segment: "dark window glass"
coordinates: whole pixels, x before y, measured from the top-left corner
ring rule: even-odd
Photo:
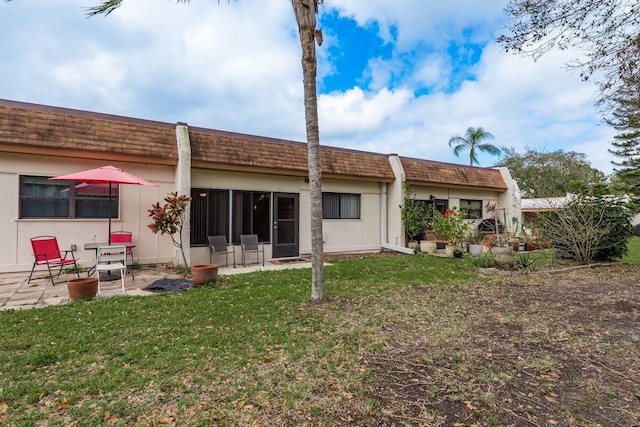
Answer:
[[[233,191],[232,218],[232,243],[240,243],[240,235],[245,234],[257,234],[259,242],[268,243],[270,240],[270,225],[271,221],[270,208],[270,193],[265,192]]]
[[[460,199],[460,209],[467,211],[466,219],[482,219],[482,200],[474,200]]]
[[[448,200],[444,199],[436,199],[422,200],[418,199],[416,202],[423,206],[423,211],[427,219],[433,219],[433,211],[434,209],[442,213],[446,212],[448,208]]]
[[[20,218],[109,218],[109,184],[88,184],[65,181],[50,181],[48,177],[36,176],[20,176]],[[118,218],[119,188],[117,184],[112,184],[111,217]]]
[[[338,193],[322,193],[323,219],[360,219],[361,213],[361,209],[360,194]]]
[[[202,189],[195,188],[191,190],[192,203],[191,201],[191,235],[190,237],[192,245],[204,245],[208,244],[207,236],[222,235],[226,235],[229,242],[228,229],[229,220],[228,207],[229,190],[224,190]]]

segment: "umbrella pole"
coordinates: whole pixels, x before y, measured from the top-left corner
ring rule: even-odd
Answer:
[[[109,181],[109,188],[108,209],[108,244],[110,247],[111,243],[111,220],[112,192],[112,181]]]

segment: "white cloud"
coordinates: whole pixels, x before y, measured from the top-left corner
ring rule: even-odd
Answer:
[[[360,25],[364,26],[373,21],[380,25],[381,35],[387,41],[392,40],[390,27],[398,28],[398,40],[401,50],[412,46],[417,42],[427,42],[436,45],[446,44],[449,40],[461,38],[462,29],[476,27],[476,37],[485,40],[490,37],[490,28],[496,28],[504,18],[502,11],[507,4],[507,0],[489,0],[485,1],[469,0],[462,0],[445,2],[433,0],[325,0],[325,7],[339,10],[341,14],[355,19]]]
[[[376,131],[382,127],[390,117],[398,113],[411,97],[411,93],[406,90],[399,90],[394,92],[384,89],[372,95],[365,94],[361,88],[356,87],[344,93],[322,95],[319,100],[320,125],[322,126],[322,132],[330,138],[340,135]]]
[[[0,58],[0,98],[69,107],[200,126],[305,141],[300,45],[289,0],[243,0],[232,3],[201,1],[184,5],[168,0],[126,0],[123,7],[106,17],[85,18],[87,0],[49,0],[37,3],[25,1],[0,2]],[[592,104],[593,87],[564,70],[564,64],[576,55],[552,52],[536,62],[502,53],[497,45],[489,44],[482,54],[481,62],[469,70],[473,77],[452,91],[449,85],[456,55],[441,49],[466,37],[481,43],[488,42],[499,28],[506,0],[442,2],[422,0],[326,0],[321,11],[330,13],[334,8],[372,29],[376,21],[385,40],[398,39],[391,59],[372,58],[362,79],[370,84],[339,92],[318,94],[322,144],[463,163],[465,158],[455,159],[447,145],[450,136],[463,133],[468,126],[483,126],[496,136],[496,145],[559,148],[587,153],[594,166],[608,172],[610,157],[606,152],[613,131],[601,125]],[[320,77],[336,69],[328,60],[327,47],[338,42],[325,30],[325,45],[318,49]],[[483,165],[490,165],[496,159],[480,156]],[[414,52],[411,64],[402,52]]]
[[[593,107],[592,97],[595,88],[565,71],[563,67],[564,55],[551,53],[537,62],[503,53],[495,46],[489,46],[483,55],[476,80],[466,82],[454,93],[435,92],[417,97],[408,96],[409,91],[403,90],[395,103],[389,109],[387,98],[381,97],[385,102],[368,101],[361,96],[362,91],[350,90],[351,97],[331,93],[334,104],[349,106],[348,115],[339,109],[340,130],[334,135],[334,122],[326,118],[327,108],[321,109],[321,130],[328,130],[324,135],[331,145],[350,145],[363,149],[452,162],[467,163],[464,157],[457,159],[448,147],[448,139],[457,134],[463,134],[468,126],[482,126],[495,136],[494,144],[523,150],[526,146],[534,148],[559,149],[587,153],[593,166],[607,173],[611,170],[610,162],[611,158],[603,147],[607,146],[611,136],[611,129],[598,125],[599,117]],[[381,109],[384,120],[369,120],[370,116],[364,106]],[[480,154],[481,165],[490,165],[499,159]],[[359,135],[355,140],[347,138],[351,134]]]

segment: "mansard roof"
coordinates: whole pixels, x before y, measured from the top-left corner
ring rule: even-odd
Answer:
[[[406,181],[410,184],[419,185],[429,185],[447,187],[463,187],[488,189],[498,191],[507,191],[507,186],[499,170],[490,168],[474,167],[419,159],[404,157],[400,157],[404,169]]]
[[[85,156],[95,158],[98,154],[128,156],[143,162],[176,163],[178,156],[176,142],[175,124],[55,107],[4,100],[0,100],[0,151],[47,153],[61,156],[80,157]],[[226,170],[240,170],[302,176],[308,175],[306,143],[201,128],[189,127],[193,166]],[[381,154],[321,146],[322,175],[389,182],[395,178],[386,156]]]
[[[0,99],[0,151],[110,160],[119,159],[136,162],[163,164],[176,164],[178,157],[176,138],[176,124]],[[188,126],[192,155],[192,167],[298,176],[306,176],[308,167],[306,143]],[[507,186],[498,170],[459,165],[405,157],[400,157],[409,184],[455,187],[465,187],[505,191]],[[395,179],[388,155],[326,146],[320,146],[323,177],[389,182]]]

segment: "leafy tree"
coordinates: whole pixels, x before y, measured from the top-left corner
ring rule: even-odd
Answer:
[[[466,131],[464,137],[457,135],[453,137],[449,140],[449,147],[453,148],[453,152],[458,158],[461,151],[469,150],[470,165],[479,164],[477,157],[476,150],[488,153],[492,155],[498,155],[502,152],[499,148],[489,143],[483,143],[484,140],[490,139],[494,139],[494,136],[481,127],[475,128],[470,126]]]
[[[152,205],[152,208],[148,210],[149,216],[154,221],[147,227],[154,233],[169,234],[175,247],[181,249],[182,261],[188,270],[189,266],[184,252],[182,238],[184,219],[187,207],[192,198],[185,195],[180,195],[176,192],[172,192],[168,196],[164,198],[165,203],[162,207],[159,202]],[[177,265],[181,265],[180,260],[178,260]],[[174,236],[178,232],[178,239]]]
[[[507,167],[518,184],[523,197],[534,198],[561,197],[570,192],[585,192],[584,187],[591,189],[598,184],[603,184],[607,177],[600,171],[591,167],[584,154],[572,151],[566,152],[559,150],[548,152],[525,147],[525,154],[520,154],[513,148],[503,148],[503,155],[498,163]]]
[[[618,133],[611,145],[615,148],[608,151],[623,160],[612,163],[620,168],[616,170],[616,182],[619,189],[627,193],[640,194],[640,78],[634,79],[628,79],[628,84],[622,87],[617,91],[616,96],[612,101],[614,105],[607,123],[614,127]]]
[[[637,1],[619,0],[558,0],[554,1],[542,0],[510,0],[506,8],[509,21],[506,27],[507,32],[496,39],[507,50],[536,58],[553,49],[567,50],[577,48],[584,54],[584,58],[578,58],[569,64],[570,68],[579,69],[584,80],[598,74],[598,83],[605,99],[608,91],[624,83],[623,79],[638,72],[640,48],[640,8]]]
[[[425,228],[428,214],[423,203],[420,201],[416,200],[415,191],[405,182],[403,182],[403,189],[404,195],[403,204],[400,205],[402,221],[405,229],[405,233],[408,241],[414,241],[418,239]]]
[[[537,218],[536,223],[539,235],[543,239],[552,241],[560,256],[575,259],[582,264],[588,264],[594,261],[603,261],[621,258],[627,251],[628,239],[633,236],[634,230],[631,221],[636,211],[634,204],[624,197],[608,196],[594,196],[576,195],[567,205],[562,208],[544,213]]]
[[[321,166],[316,84],[317,62],[315,47],[316,41],[320,45],[322,41],[322,32],[316,28],[316,17],[319,5],[323,3],[323,0],[291,0],[297,22],[302,52],[302,61],[306,128],[308,155],[308,169],[310,185],[311,209],[312,278],[311,299],[317,302],[325,299],[322,214]],[[104,0],[99,5],[89,9],[89,16],[103,14],[108,15],[120,6],[124,0]],[[175,0],[179,3],[189,3],[189,0]]]

